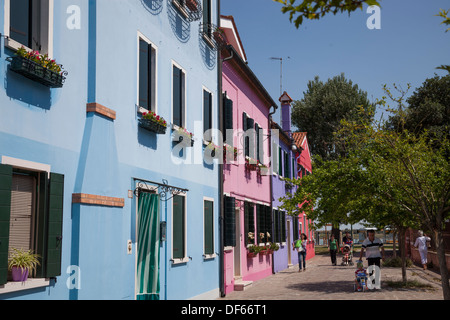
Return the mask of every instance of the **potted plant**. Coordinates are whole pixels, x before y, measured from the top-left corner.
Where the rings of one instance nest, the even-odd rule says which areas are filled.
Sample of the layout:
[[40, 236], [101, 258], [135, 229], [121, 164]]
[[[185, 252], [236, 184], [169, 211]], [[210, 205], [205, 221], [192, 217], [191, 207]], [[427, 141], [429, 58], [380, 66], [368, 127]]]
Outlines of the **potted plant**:
[[31, 271], [32, 273], [40, 263], [39, 260], [40, 256], [32, 253], [32, 250], [24, 250], [20, 249], [12, 248], [12, 251], [8, 260], [8, 268], [11, 272], [13, 281], [18, 282], [26, 282]]
[[182, 127], [178, 127], [174, 132], [173, 139], [174, 142], [177, 142], [185, 144], [187, 146], [193, 146], [194, 144], [194, 142], [193, 137], [195, 136], [186, 129]]
[[162, 117], [161, 117], [152, 111], [148, 111], [150, 112], [146, 112], [142, 113], [142, 117], [139, 121], [139, 126], [150, 131], [152, 131], [158, 134], [165, 134], [167, 129], [167, 124], [166, 120]]
[[270, 253], [273, 253], [274, 251], [278, 251], [280, 247], [279, 246], [278, 244], [274, 243], [270, 243], [269, 247]]
[[185, 5], [189, 10], [193, 12], [197, 12], [198, 10], [198, 4], [197, 0], [185, 0]]
[[261, 251], [261, 249], [262, 247], [253, 244], [247, 247], [247, 254], [248, 258], [252, 258], [257, 256]]
[[259, 161], [251, 158], [247, 156], [246, 155], [245, 162], [245, 166], [247, 170], [254, 171], [258, 169], [259, 165]]
[[30, 79], [38, 82], [50, 88], [61, 88], [66, 78], [67, 71], [63, 71], [62, 65], [58, 64], [46, 54], [41, 54], [37, 51], [29, 51], [23, 46], [17, 50], [15, 56], [6, 59], [11, 62], [10, 69], [15, 72], [20, 74]]
[[267, 175], [269, 171], [269, 170], [268, 166], [265, 165], [261, 163], [258, 163], [258, 167], [257, 171], [259, 175]]
[[210, 142], [206, 148], [206, 150], [208, 150], [209, 151], [212, 158], [216, 158], [219, 154], [219, 146], [218, 146], [211, 142], [211, 144]]
[[224, 144], [223, 151], [224, 160], [225, 162], [228, 158], [232, 158], [235, 161], [237, 161], [238, 152], [238, 148], [227, 144]]

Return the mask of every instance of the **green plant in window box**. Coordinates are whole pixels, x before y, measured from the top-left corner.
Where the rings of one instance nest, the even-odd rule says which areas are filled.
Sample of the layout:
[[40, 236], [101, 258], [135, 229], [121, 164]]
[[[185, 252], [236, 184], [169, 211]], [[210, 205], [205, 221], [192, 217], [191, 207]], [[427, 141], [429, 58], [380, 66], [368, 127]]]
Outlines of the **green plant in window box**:
[[166, 120], [162, 117], [161, 117], [152, 111], [148, 111], [150, 112], [146, 112], [142, 113], [142, 117], [139, 121], [139, 125], [143, 128], [154, 132], [158, 134], [165, 134], [167, 129], [167, 124]]
[[11, 62], [10, 70], [20, 74], [30, 79], [38, 82], [50, 88], [60, 88], [62, 87], [68, 73], [67, 71], [63, 71], [62, 65], [57, 64], [55, 60], [49, 58], [47, 54], [41, 54], [37, 51], [29, 51], [23, 46], [17, 50], [14, 57], [8, 57], [6, 60]]
[[40, 263], [39, 258], [41, 257], [37, 254], [33, 254], [32, 250], [27, 250], [12, 248], [8, 262], [8, 270], [12, 271], [12, 275], [13, 281], [20, 281], [22, 282], [27, 281], [29, 274], [33, 272]]
[[173, 141], [182, 143], [189, 147], [189, 145], [193, 146], [194, 142], [193, 137], [195, 136], [186, 129], [182, 127], [178, 127], [174, 132], [173, 139]]
[[250, 258], [252, 258], [259, 254], [264, 248], [265, 247], [261, 247], [258, 245], [251, 245], [247, 247], [247, 256]]

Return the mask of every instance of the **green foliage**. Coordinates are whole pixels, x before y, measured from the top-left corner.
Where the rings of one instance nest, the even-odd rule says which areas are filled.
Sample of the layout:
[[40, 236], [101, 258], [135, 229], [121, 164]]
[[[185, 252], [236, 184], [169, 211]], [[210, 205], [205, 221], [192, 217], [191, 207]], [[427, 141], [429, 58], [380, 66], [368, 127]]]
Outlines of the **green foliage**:
[[[395, 257], [397, 258], [390, 258], [383, 261], [382, 266], [385, 267], [401, 268], [402, 266], [402, 259], [399, 257]], [[411, 259], [407, 258], [406, 261], [406, 267], [409, 268], [413, 266], [413, 263]]]
[[[367, 92], [362, 90], [350, 80], [345, 78], [344, 73], [325, 82], [320, 81], [318, 77], [308, 83], [308, 89], [304, 94], [302, 101], [295, 101], [293, 104], [292, 123], [304, 132], [308, 132], [308, 141], [312, 155], [320, 156], [323, 160], [336, 159], [343, 153], [345, 153], [345, 146], [336, 139], [335, 134], [339, 129], [343, 119], [358, 121], [372, 121], [374, 116], [375, 106], [371, 104], [367, 98]], [[361, 108], [366, 111], [361, 113]]]
[[24, 250], [20, 249], [12, 248], [10, 256], [8, 260], [8, 267], [10, 271], [14, 267], [23, 269], [27, 269], [31, 272], [36, 269], [36, 267], [40, 264], [39, 260], [40, 256], [32, 253], [32, 250]]
[[367, 4], [369, 6], [375, 5], [380, 6], [378, 0], [305, 0], [301, 1], [291, 0], [272, 0], [283, 4], [281, 11], [290, 14], [290, 21], [295, 23], [296, 29], [303, 23], [304, 19], [314, 20], [318, 20], [328, 14], [334, 14], [348, 12], [349, 16], [351, 12], [352, 12], [363, 8], [363, 4]]
[[[441, 10], [438, 15], [435, 15], [443, 18], [443, 21], [440, 23], [448, 26], [450, 26], [450, 17], [448, 16], [449, 12], [449, 10], [447, 10], [441, 9]], [[441, 65], [441, 66], [436, 69], [444, 70], [450, 73], [450, 65]], [[450, 28], [448, 28], [447, 27], [446, 32], [450, 31]]]

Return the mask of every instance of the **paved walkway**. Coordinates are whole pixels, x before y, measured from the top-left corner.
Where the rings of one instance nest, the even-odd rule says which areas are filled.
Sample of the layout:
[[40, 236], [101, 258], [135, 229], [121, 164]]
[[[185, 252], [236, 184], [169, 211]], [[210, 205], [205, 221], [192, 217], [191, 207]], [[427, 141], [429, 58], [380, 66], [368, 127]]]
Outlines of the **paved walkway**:
[[[307, 262], [307, 270], [303, 272], [298, 272], [298, 265], [266, 278], [255, 282], [243, 291], [236, 291], [219, 300], [363, 300], [444, 300], [439, 275], [429, 270], [425, 271], [416, 266], [407, 269], [408, 280], [416, 280], [431, 285], [431, 288], [395, 289], [387, 286], [385, 281], [394, 281], [401, 280], [401, 268], [381, 268], [381, 289], [362, 292], [354, 292], [353, 286], [355, 266], [332, 266], [329, 255], [318, 255]], [[338, 262], [340, 262], [341, 256], [338, 256]]]

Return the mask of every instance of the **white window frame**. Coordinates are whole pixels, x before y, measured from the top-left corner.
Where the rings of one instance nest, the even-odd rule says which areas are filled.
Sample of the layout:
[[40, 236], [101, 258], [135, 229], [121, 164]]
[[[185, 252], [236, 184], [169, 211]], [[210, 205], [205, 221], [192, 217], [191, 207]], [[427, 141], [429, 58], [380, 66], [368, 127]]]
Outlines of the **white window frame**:
[[[48, 54], [49, 58], [53, 58], [53, 50], [54, 18], [54, 0], [42, 0], [41, 7], [41, 22], [40, 29], [41, 37], [40, 41], [42, 46], [40, 53], [44, 54]], [[10, 2], [15, 0], [4, 0], [4, 34], [6, 37], [5, 46], [15, 51], [24, 46], [27, 50], [32, 51], [32, 49], [10, 38]]]
[[174, 86], [173, 79], [173, 68], [174, 66], [178, 68], [182, 71], [184, 77], [183, 78], [184, 80], [182, 84], [183, 96], [184, 94], [182, 109], [183, 107], [183, 114], [184, 114], [182, 126], [183, 128], [187, 129], [188, 118], [187, 107], [187, 73], [185, 69], [183, 67], [173, 60], [172, 59], [171, 68], [171, 89], [170, 94], [172, 95], [171, 98], [171, 118], [172, 128], [178, 131], [179, 127], [180, 126], [173, 124], [173, 115], [174, 117], [173, 110], [173, 103], [174, 105], [173, 96], [173, 90]]
[[172, 265], [187, 263], [189, 259], [187, 251], [187, 223], [188, 225], [187, 218], [187, 193], [183, 192], [176, 195], [181, 196], [184, 198], [185, 207], [184, 216], [184, 223], [185, 221], [184, 228], [184, 257], [180, 259], [174, 259], [173, 254], [173, 244], [174, 240], [173, 237], [174, 233], [173, 226], [173, 211], [174, 213], [173, 206], [173, 201], [172, 201], [171, 226], [171, 257]]
[[[138, 107], [138, 112], [141, 113], [153, 111], [158, 115], [158, 62], [157, 64], [158, 58], [158, 47], [147, 37], [139, 31], [137, 33], [137, 79], [136, 104]], [[151, 78], [153, 86], [152, 90], [154, 95], [152, 95], [151, 100], [151, 105], [154, 110], [148, 110], [140, 106], [139, 105], [139, 80], [140, 76], [139, 72], [140, 60], [140, 39], [146, 42], [151, 46], [152, 50], [151, 55], [152, 53], [152, 71]]]
[[212, 225], [213, 229], [213, 236], [212, 234], [213, 245], [214, 249], [216, 244], [215, 237], [215, 228], [214, 230], [215, 222], [215, 217], [214, 212], [215, 202], [213, 198], [207, 197], [203, 197], [202, 203], [203, 209], [203, 218], [202, 216], [203, 224], [203, 256], [204, 260], [214, 259], [217, 256], [215, 252], [212, 254], [206, 254], [204, 251], [205, 246], [205, 242], [206, 240], [204, 235], [205, 219], [205, 214], [204, 205], [205, 201], [209, 201], [213, 203], [212, 221], [213, 221]]
[[[4, 285], [0, 287], [0, 295], [2, 294], [15, 292], [38, 288], [48, 287], [50, 284], [50, 280], [45, 278], [30, 278], [25, 282], [8, 282]], [[51, 167], [50, 165], [9, 157], [7, 156], [1, 156], [1, 164], [5, 165], [9, 165], [13, 167], [13, 168], [36, 172], [47, 172], [50, 177]]]

